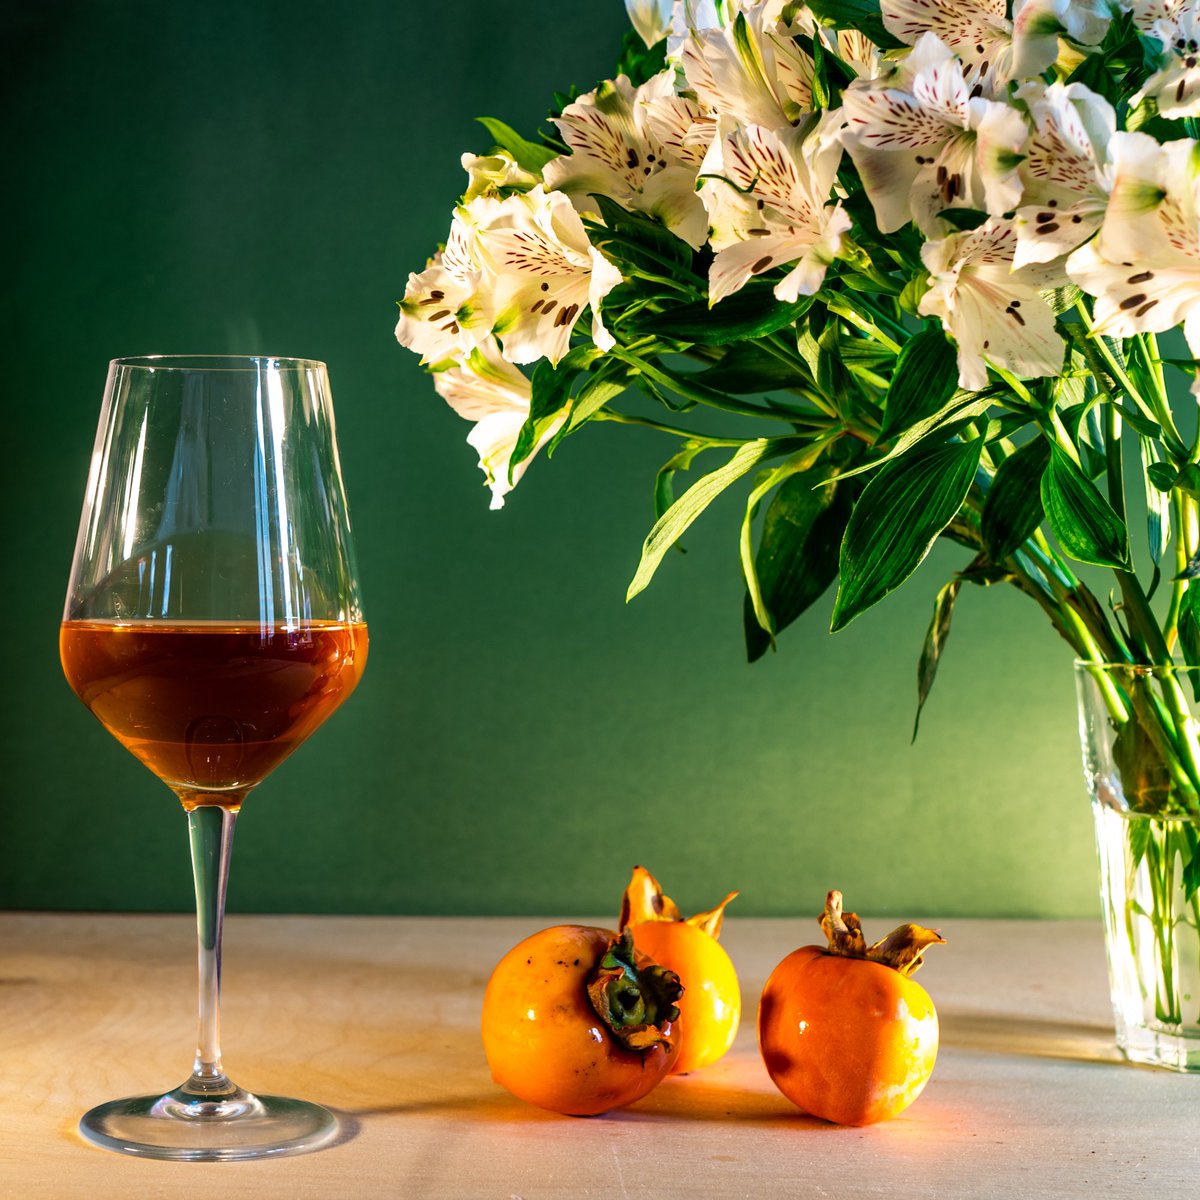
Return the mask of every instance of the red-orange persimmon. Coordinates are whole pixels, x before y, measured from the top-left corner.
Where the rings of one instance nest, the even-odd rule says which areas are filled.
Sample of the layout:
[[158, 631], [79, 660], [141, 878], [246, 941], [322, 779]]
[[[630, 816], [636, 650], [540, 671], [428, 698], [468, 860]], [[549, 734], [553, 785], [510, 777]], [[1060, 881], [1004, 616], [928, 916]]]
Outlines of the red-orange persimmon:
[[804, 946], [781, 961], [766, 983], [759, 1007], [759, 1042], [766, 1069], [780, 1091], [804, 1111], [833, 1123], [862, 1126], [896, 1116], [917, 1098], [931, 1075], [937, 1053], [939, 1036], [937, 1014], [928, 992], [908, 976], [919, 966], [925, 947], [944, 941], [936, 931], [905, 924], [876, 945], [867, 948], [856, 914], [842, 912], [840, 892], [829, 892], [821, 922], [829, 941], [828, 947]]

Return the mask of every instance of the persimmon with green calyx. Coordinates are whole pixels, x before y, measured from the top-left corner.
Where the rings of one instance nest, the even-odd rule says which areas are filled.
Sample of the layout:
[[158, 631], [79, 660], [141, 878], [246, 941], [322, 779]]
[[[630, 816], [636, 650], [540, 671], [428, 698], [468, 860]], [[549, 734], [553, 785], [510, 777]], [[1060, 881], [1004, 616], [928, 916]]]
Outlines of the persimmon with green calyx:
[[636, 950], [630, 935], [590, 926], [558, 925], [533, 934], [508, 952], [493, 971], [484, 996], [481, 1028], [485, 1052], [494, 1080], [520, 1099], [547, 1110], [570, 1115], [596, 1115], [631, 1104], [648, 1094], [671, 1071], [681, 1049], [674, 1028], [682, 989], [678, 977]]
[[690, 1072], [719, 1060], [732, 1045], [740, 1022], [741, 998], [737, 975], [730, 957], [718, 941], [726, 907], [739, 893], [731, 892], [715, 909], [684, 919], [677, 905], [665, 894], [656, 879], [644, 867], [636, 866], [624, 896], [620, 919], [620, 930], [631, 930], [636, 947], [679, 977], [685, 992], [679, 1003], [680, 1016], [678, 1032], [682, 1045], [672, 1073]]
[[911, 976], [920, 967], [927, 946], [945, 942], [938, 932], [908, 923], [868, 948], [857, 915], [842, 912], [842, 893], [831, 890], [819, 921], [829, 946], [804, 946], [779, 963], [764, 987], [758, 1013], [760, 1050], [767, 1070], [779, 1090], [805, 1112], [839, 1125], [866, 1125], [896, 1116], [918, 1097], [933, 1071], [939, 1040], [938, 1018], [931, 997]]

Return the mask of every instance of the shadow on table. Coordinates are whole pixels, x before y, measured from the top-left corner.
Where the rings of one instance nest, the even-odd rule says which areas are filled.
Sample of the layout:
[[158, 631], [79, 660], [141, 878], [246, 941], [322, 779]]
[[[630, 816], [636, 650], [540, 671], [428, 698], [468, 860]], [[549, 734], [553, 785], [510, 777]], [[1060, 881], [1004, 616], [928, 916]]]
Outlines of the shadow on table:
[[[742, 1081], [732, 1076], [716, 1081], [693, 1076], [669, 1078], [637, 1104], [588, 1120], [602, 1120], [607, 1124], [643, 1124], [683, 1120], [719, 1123], [745, 1123], [763, 1127], [771, 1126], [827, 1130], [834, 1127], [800, 1112], [778, 1092], [761, 1086], [762, 1080]], [[486, 1091], [454, 1094], [439, 1091], [433, 1079], [413, 1077], [408, 1096], [348, 1110], [334, 1110], [351, 1138], [362, 1121], [378, 1116], [456, 1113], [499, 1124], [535, 1124], [545, 1121], [562, 1121], [562, 1116], [534, 1108], [494, 1086]]]
[[945, 1012], [940, 1014], [940, 1042], [943, 1047], [1024, 1056], [1103, 1064], [1123, 1063], [1123, 1059], [1115, 1047], [1112, 1027], [1012, 1016]]

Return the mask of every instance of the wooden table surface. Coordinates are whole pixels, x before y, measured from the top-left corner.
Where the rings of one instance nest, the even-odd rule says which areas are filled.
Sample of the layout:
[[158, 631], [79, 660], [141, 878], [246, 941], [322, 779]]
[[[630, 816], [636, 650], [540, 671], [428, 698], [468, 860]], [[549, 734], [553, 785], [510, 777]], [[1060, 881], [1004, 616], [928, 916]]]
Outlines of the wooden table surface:
[[947, 920], [940, 925], [950, 944], [932, 950], [922, 976], [942, 1015], [942, 1051], [932, 1080], [919, 1101], [897, 1120], [865, 1129], [839, 1129], [803, 1116], [774, 1090], [757, 1055], [753, 1015], [755, 998], [773, 964], [816, 931], [811, 921], [729, 919], [723, 939], [741, 974], [749, 1014], [734, 1049], [721, 1063], [693, 1076], [669, 1080], [633, 1108], [592, 1119], [562, 1118], [525, 1106], [491, 1083], [476, 1028], [485, 979], [503, 951], [547, 921], [524, 919], [230, 917], [226, 934], [223, 1036], [226, 1066], [243, 1087], [317, 1099], [338, 1112], [344, 1135], [331, 1149], [286, 1159], [232, 1164], [177, 1164], [132, 1159], [89, 1147], [75, 1132], [80, 1112], [102, 1099], [166, 1089], [187, 1075], [194, 1035], [194, 967], [190, 919], [177, 916], [0, 914], [0, 1196], [7, 1200], [181, 1197], [384, 1197], [513, 1200], [708, 1197], [938, 1197], [1031, 1200], [1043, 1197], [1200, 1198], [1200, 1079], [1124, 1065], [1112, 1048], [1100, 926], [1087, 922]]

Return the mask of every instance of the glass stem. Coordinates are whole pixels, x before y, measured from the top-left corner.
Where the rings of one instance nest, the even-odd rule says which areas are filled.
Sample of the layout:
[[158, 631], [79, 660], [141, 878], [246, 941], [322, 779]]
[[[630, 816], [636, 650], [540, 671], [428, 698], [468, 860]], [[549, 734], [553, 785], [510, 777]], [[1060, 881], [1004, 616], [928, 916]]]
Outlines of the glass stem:
[[194, 807], [187, 814], [196, 899], [198, 946], [198, 1030], [196, 1055], [192, 1075], [183, 1090], [208, 1098], [235, 1092], [236, 1088], [224, 1074], [220, 1049], [220, 999], [221, 943], [230, 858], [237, 811], [211, 804]]

